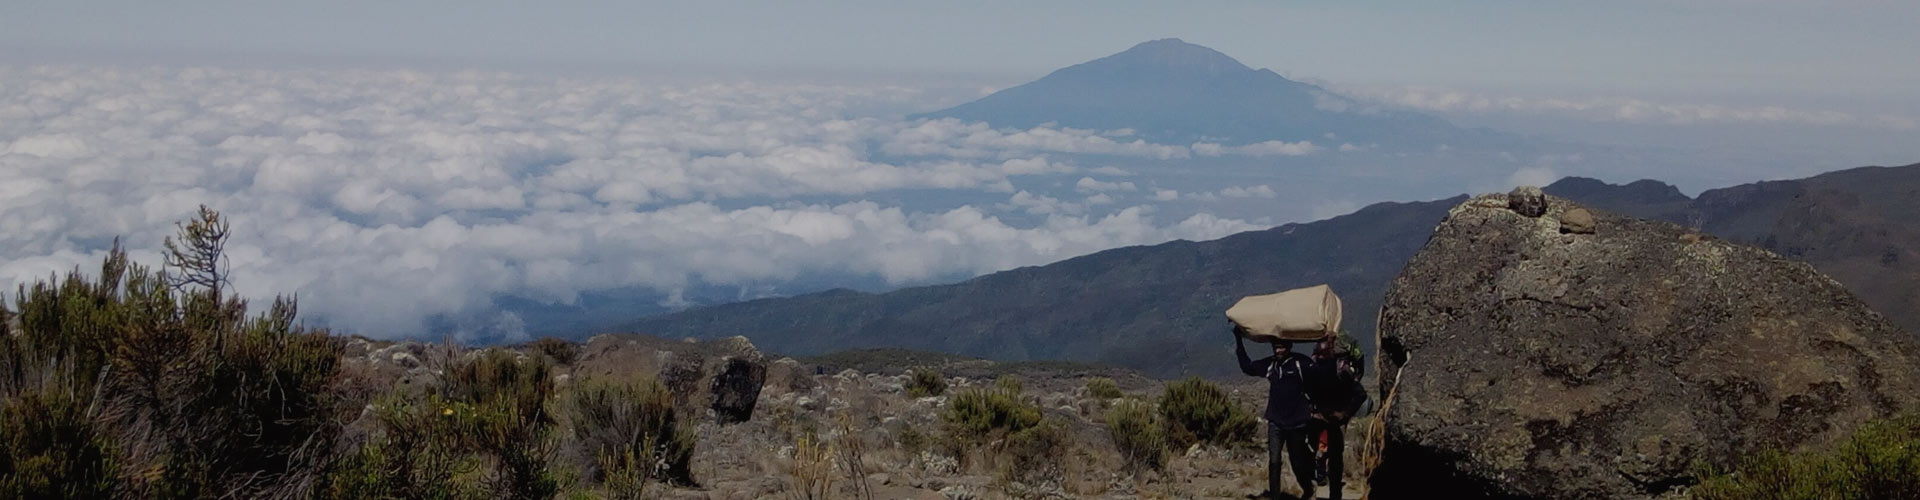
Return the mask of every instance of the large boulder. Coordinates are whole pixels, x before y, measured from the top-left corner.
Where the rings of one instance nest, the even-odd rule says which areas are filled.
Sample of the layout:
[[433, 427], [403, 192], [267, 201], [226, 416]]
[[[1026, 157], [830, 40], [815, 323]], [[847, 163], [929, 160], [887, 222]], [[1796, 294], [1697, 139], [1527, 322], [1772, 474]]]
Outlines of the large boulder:
[[1589, 211], [1588, 231], [1562, 233], [1561, 215], [1577, 207], [1551, 196], [1538, 214], [1531, 198], [1510, 204], [1504, 195], [1489, 195], [1456, 206], [1392, 284], [1380, 315], [1381, 394], [1392, 394], [1383, 461], [1371, 484], [1377, 498], [1487, 497], [1492, 498], [1648, 498], [1677, 493], [1693, 482], [1696, 463], [1724, 467], [1765, 448], [1800, 450], [1830, 446], [1864, 421], [1915, 409], [1920, 389], [1920, 346], [1836, 283], [1807, 265], [1670, 224]]
[[703, 342], [690, 340], [675, 341], [640, 335], [601, 335], [590, 339], [574, 370], [582, 376], [618, 379], [635, 375], [657, 378], [673, 394], [676, 406], [695, 411], [711, 410], [720, 423], [743, 423], [752, 417], [758, 397], [767, 379], [769, 360], [744, 336]]

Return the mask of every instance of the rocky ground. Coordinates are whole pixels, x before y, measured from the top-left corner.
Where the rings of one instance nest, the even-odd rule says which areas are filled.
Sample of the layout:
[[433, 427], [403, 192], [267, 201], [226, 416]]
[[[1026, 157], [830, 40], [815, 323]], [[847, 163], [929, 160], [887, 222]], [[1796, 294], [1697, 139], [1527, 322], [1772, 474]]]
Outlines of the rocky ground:
[[[743, 337], [713, 342], [674, 341], [639, 335], [600, 335], [577, 347], [577, 355], [555, 372], [557, 386], [595, 377], [647, 376], [665, 380], [695, 413], [699, 440], [691, 468], [699, 485], [655, 488], [661, 498], [710, 499], [807, 498], [804, 490], [829, 482], [824, 493], [811, 498], [859, 498], [862, 487], [874, 498], [950, 499], [969, 498], [1247, 498], [1265, 490], [1264, 437], [1228, 446], [1196, 446], [1171, 454], [1163, 471], [1127, 472], [1105, 425], [1105, 416], [1115, 401], [1089, 395], [1087, 380], [1096, 377], [1112, 378], [1127, 396], [1152, 401], [1162, 389], [1162, 382], [1116, 368], [1055, 363], [1001, 363], [918, 352], [877, 350], [803, 359], [761, 355]], [[954, 456], [940, 451], [941, 414], [952, 395], [969, 388], [993, 384], [1002, 377], [1019, 381], [1024, 399], [1068, 424], [1070, 439], [1065, 454], [1038, 470], [1012, 471], [1006, 458], [981, 448]], [[427, 387], [436, 382], [438, 360], [460, 355], [461, 349], [431, 344], [354, 341], [349, 349], [350, 359], [399, 389]], [[722, 381], [732, 359], [747, 360], [765, 371], [748, 419], [734, 424], [706, 404], [717, 392], [746, 391]], [[935, 368], [945, 375], [950, 388], [942, 395], [914, 398], [907, 393], [908, 368]], [[1263, 405], [1264, 387], [1259, 379], [1220, 380], [1240, 406], [1252, 411]], [[849, 470], [844, 455], [851, 448], [859, 448], [861, 471]], [[1359, 420], [1350, 427], [1350, 447], [1357, 451], [1364, 425]], [[1359, 479], [1349, 478], [1346, 498], [1359, 498]], [[1358, 471], [1356, 453], [1349, 453], [1348, 471]]]

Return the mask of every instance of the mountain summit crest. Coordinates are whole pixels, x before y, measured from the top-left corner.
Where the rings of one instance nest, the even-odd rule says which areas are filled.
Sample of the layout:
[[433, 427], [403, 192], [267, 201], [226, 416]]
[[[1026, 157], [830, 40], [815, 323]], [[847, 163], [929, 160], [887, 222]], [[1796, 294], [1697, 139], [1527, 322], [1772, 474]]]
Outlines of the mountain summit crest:
[[1140, 43], [1120, 53], [1083, 64], [1082, 66], [1121, 66], [1135, 69], [1156, 68], [1174, 71], [1213, 74], [1254, 71], [1249, 67], [1227, 55], [1211, 48], [1186, 42], [1178, 38], [1165, 38]]

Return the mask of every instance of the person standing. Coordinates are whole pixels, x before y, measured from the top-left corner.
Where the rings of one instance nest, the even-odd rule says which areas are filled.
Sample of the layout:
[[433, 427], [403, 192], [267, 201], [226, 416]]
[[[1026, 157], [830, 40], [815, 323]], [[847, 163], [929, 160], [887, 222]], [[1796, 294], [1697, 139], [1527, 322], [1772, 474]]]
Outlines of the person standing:
[[1269, 383], [1269, 397], [1264, 416], [1268, 423], [1268, 492], [1269, 498], [1281, 499], [1282, 455], [1284, 450], [1290, 460], [1294, 477], [1302, 490], [1303, 499], [1316, 496], [1313, 481], [1313, 455], [1310, 443], [1311, 404], [1307, 392], [1307, 372], [1312, 369], [1313, 359], [1292, 351], [1290, 342], [1281, 341], [1273, 343], [1273, 356], [1252, 360], [1247, 353], [1243, 340], [1247, 332], [1239, 326], [1234, 329], [1237, 357], [1242, 372], [1248, 375], [1266, 378]]
[[1350, 350], [1357, 348], [1330, 336], [1317, 344], [1307, 376], [1307, 391], [1312, 404], [1308, 435], [1316, 438], [1316, 449], [1324, 451], [1316, 458], [1316, 473], [1330, 488], [1330, 500], [1340, 500], [1342, 496], [1344, 465], [1344, 428], [1365, 402], [1366, 396], [1361, 380], [1361, 367]]

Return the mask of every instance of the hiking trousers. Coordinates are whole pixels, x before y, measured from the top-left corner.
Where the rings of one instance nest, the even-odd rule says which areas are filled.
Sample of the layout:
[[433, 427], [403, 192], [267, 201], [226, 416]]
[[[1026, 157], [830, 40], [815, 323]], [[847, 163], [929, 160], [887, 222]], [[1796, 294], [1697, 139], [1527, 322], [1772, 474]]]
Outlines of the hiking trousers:
[[1282, 466], [1282, 449], [1288, 454], [1294, 477], [1301, 488], [1303, 498], [1314, 498], [1316, 490], [1313, 483], [1314, 471], [1314, 454], [1311, 449], [1310, 438], [1310, 429], [1305, 425], [1283, 427], [1270, 421], [1268, 427], [1269, 432], [1268, 453], [1269, 460], [1268, 473], [1268, 491], [1271, 498], [1281, 498]]
[[1330, 488], [1329, 500], [1341, 500], [1343, 483], [1345, 442], [1344, 435], [1344, 423], [1337, 423], [1314, 419], [1310, 434], [1317, 437], [1324, 437], [1325, 450], [1319, 459], [1324, 461], [1327, 482]]

